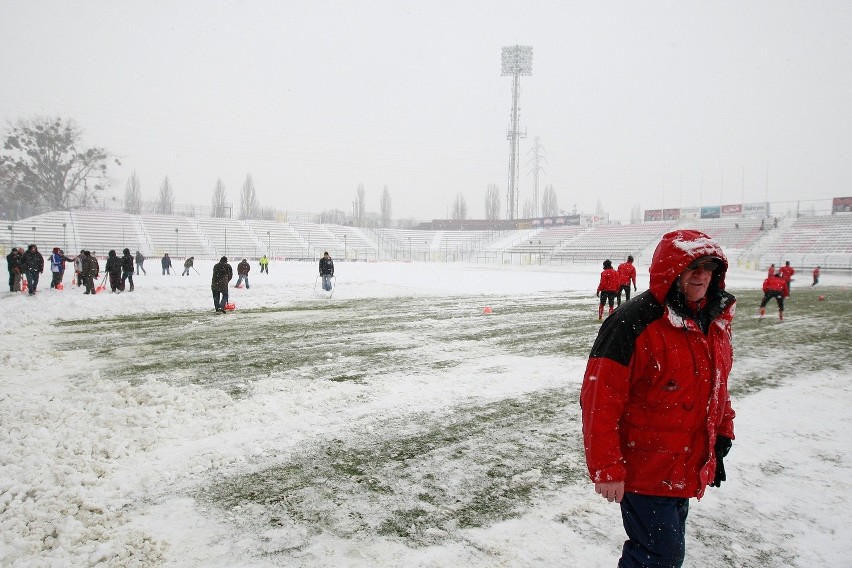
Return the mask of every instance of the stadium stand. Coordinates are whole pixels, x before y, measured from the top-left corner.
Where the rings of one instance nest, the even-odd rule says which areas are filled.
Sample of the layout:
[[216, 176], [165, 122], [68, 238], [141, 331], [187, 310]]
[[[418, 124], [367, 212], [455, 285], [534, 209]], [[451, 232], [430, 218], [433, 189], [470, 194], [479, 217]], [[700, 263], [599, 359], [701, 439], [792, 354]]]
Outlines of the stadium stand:
[[227, 256], [231, 258], [258, 258], [266, 252], [264, 245], [242, 220], [223, 218], [196, 218], [198, 228], [201, 234], [211, 246], [216, 256]]
[[639, 263], [644, 256], [647, 262], [661, 234], [676, 228], [698, 228], [722, 243], [732, 263], [762, 269], [774, 262], [778, 266], [788, 260], [799, 270], [819, 265], [825, 270], [852, 270], [852, 214], [784, 216], [777, 225], [754, 218], [701, 219], [692, 221], [594, 225], [589, 227], [561, 226], [510, 231], [394, 229], [366, 229], [334, 224], [187, 217], [178, 215], [133, 215], [111, 210], [79, 210], [57, 211], [14, 221], [3, 221], [0, 227], [0, 250], [7, 253], [10, 247], [36, 243], [44, 253], [58, 245], [70, 256], [85, 248], [104, 256], [108, 250], [137, 249], [150, 258], [169, 253], [177, 262], [181, 257], [214, 258], [223, 255], [256, 259], [264, 254], [280, 259], [315, 260], [327, 249], [336, 260], [375, 260], [464, 262], [595, 264], [609, 257], [616, 264], [631, 254]]
[[60, 247], [69, 255], [77, 252], [77, 242], [75, 232], [75, 227], [69, 212], [63, 211], [55, 211], [16, 221], [3, 221], [0, 236], [0, 242], [4, 243], [3, 250], [7, 254], [10, 247], [22, 247], [26, 249], [29, 244], [36, 244], [41, 253], [49, 253], [53, 247]]
[[[130, 248], [132, 252], [143, 249], [146, 241], [135, 216], [113, 211], [81, 210], [72, 210], [70, 214], [75, 230], [78, 242], [82, 244], [82, 248], [95, 252], [100, 257], [106, 257], [109, 250], [114, 250], [120, 255], [123, 248]], [[80, 251], [75, 249], [75, 253]]]
[[788, 261], [798, 269], [819, 266], [823, 269], [852, 269], [852, 214], [842, 213], [822, 216], [803, 216], [794, 219], [788, 226], [765, 231], [778, 234], [762, 251], [758, 265], [763, 269], [773, 263], [779, 266]]
[[582, 232], [552, 252], [549, 259], [553, 262], [566, 263], [584, 263], [601, 262], [605, 259], [610, 259], [615, 263], [631, 254], [637, 261], [646, 254], [646, 249], [655, 246], [661, 236], [675, 227], [673, 222], [647, 222], [625, 225], [596, 225]]
[[215, 253], [211, 245], [207, 243], [199, 231], [193, 218], [174, 215], [164, 215], [142, 214], [141, 219], [141, 225], [150, 247], [146, 252], [153, 256], [160, 257], [167, 252], [173, 260], [190, 256], [201, 257], [214, 257]]
[[249, 220], [246, 225], [259, 240], [263, 246], [261, 255], [265, 254], [271, 258], [283, 259], [303, 257], [306, 253], [308, 246], [288, 223], [266, 220]]

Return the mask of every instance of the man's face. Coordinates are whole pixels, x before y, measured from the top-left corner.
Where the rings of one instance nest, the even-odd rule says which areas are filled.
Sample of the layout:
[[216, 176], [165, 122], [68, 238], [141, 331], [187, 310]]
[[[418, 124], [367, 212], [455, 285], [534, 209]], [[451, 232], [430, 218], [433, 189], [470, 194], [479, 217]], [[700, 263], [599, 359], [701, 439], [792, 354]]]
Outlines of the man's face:
[[689, 301], [697, 301], [705, 296], [713, 275], [713, 271], [718, 265], [713, 261], [706, 261], [696, 266], [692, 265], [683, 271], [679, 277], [680, 287], [685, 297]]

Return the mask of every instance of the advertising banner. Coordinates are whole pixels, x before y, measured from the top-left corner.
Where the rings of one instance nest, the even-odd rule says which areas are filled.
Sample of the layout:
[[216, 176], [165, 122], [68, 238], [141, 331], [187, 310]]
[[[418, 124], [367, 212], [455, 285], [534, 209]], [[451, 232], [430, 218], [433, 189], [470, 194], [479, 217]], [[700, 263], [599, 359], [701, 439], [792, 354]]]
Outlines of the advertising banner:
[[707, 206], [705, 207], [701, 207], [701, 219], [717, 219], [721, 217], [721, 206]]
[[721, 216], [724, 217], [742, 216], [742, 204], [733, 204], [731, 205], [723, 205], [721, 208]]
[[852, 197], [837, 197], [832, 200], [832, 213], [845, 212], [852, 212]]

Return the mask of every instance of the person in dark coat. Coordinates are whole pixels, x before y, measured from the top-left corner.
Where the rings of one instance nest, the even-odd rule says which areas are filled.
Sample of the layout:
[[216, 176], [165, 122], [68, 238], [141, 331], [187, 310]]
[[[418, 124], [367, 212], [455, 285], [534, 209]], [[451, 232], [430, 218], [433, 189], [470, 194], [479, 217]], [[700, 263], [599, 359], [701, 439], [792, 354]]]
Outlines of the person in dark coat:
[[620, 503], [623, 525], [627, 535], [618, 567], [682, 567], [686, 550], [685, 530], [690, 498], [702, 498], [707, 486], [720, 487], [726, 476], [723, 460], [732, 446], [735, 416], [728, 393], [728, 378], [733, 362], [731, 323], [735, 310], [735, 297], [724, 290], [728, 262], [719, 244], [701, 231], [682, 229], [664, 234], [651, 260], [649, 289], [632, 299], [604, 321], [590, 353], [580, 393], [583, 439], [588, 474], [595, 491], [610, 502]]
[[19, 292], [21, 284], [22, 262], [22, 252], [17, 248], [13, 247], [11, 251], [7, 256], [7, 265], [9, 273], [9, 280], [10, 292]]
[[129, 290], [130, 292], [134, 291], [133, 272], [134, 274], [134, 260], [130, 253], [129, 249], [125, 248], [123, 251], [123, 255], [121, 259], [122, 272], [121, 281], [121, 288], [125, 290], [125, 282], [129, 281]]
[[30, 296], [35, 295], [40, 275], [44, 269], [44, 259], [35, 244], [30, 244], [26, 252], [24, 252], [22, 259], [22, 269], [27, 280], [28, 292]]
[[81, 269], [81, 276], [83, 284], [85, 288], [85, 294], [96, 294], [96, 288], [94, 284], [99, 275], [100, 267], [96, 257], [91, 254], [91, 251], [83, 250], [82, 252]]
[[211, 286], [212, 293], [214, 301], [214, 307], [217, 313], [225, 313], [225, 306], [228, 302], [228, 285], [233, 276], [233, 270], [228, 261], [227, 257], [223, 256], [218, 263], [214, 265]]
[[331, 283], [331, 279], [334, 275], [334, 264], [327, 250], [319, 262], [319, 272], [322, 277], [322, 286], [324, 290], [331, 291], [332, 287]]
[[145, 260], [145, 256], [141, 252], [137, 250], [135, 254], [136, 270], [136, 274], [139, 275], [140, 271], [145, 274], [148, 274], [144, 268], [143, 264]]
[[613, 313], [615, 300], [618, 297], [620, 285], [618, 272], [612, 266], [611, 260], [607, 259], [602, 263], [604, 269], [601, 273], [600, 280], [596, 294], [600, 298], [599, 307], [599, 320], [603, 320], [603, 312], [605, 304], [609, 302], [609, 314]]
[[172, 262], [168, 254], [169, 253], [164, 253], [164, 255], [161, 259], [162, 275], [171, 274], [170, 270], [172, 266]]
[[248, 275], [250, 271], [250, 265], [245, 257], [237, 266], [238, 278], [237, 282], [235, 286], [236, 288], [240, 287], [243, 280], [245, 281], [245, 285], [246, 289], [250, 289]]
[[181, 275], [190, 275], [190, 269], [193, 268], [194, 260], [194, 258], [195, 257], [191, 256], [186, 259], [184, 263], [184, 267], [183, 271]]
[[115, 250], [110, 250], [108, 256], [105, 267], [105, 271], [107, 272], [112, 293], [120, 293], [123, 289], [123, 283], [121, 278], [122, 272], [122, 261], [118, 258]]

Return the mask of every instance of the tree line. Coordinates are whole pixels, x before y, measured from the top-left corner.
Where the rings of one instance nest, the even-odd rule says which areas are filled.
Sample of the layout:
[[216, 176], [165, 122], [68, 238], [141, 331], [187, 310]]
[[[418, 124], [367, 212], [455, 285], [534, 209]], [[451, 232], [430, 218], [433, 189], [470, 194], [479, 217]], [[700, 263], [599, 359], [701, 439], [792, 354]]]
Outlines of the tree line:
[[[35, 117], [10, 123], [3, 138], [3, 152], [0, 156], [0, 218], [16, 220], [48, 211], [90, 207], [103, 202], [105, 190], [111, 181], [108, 171], [109, 164], [121, 165], [119, 158], [104, 148], [85, 146], [82, 130], [73, 120], [49, 117]], [[359, 183], [352, 204], [351, 215], [338, 209], [324, 210], [315, 220], [321, 223], [351, 224], [356, 226], [392, 227], [392, 202], [389, 189], [385, 186], [380, 196], [379, 213], [369, 213], [366, 208], [366, 189]], [[156, 199], [149, 204], [143, 200], [141, 182], [135, 170], [127, 180], [124, 196], [124, 211], [131, 214], [147, 212], [162, 214], [175, 214], [175, 193], [168, 176], [160, 183]], [[252, 175], [248, 173], [241, 189], [237, 219], [274, 219], [276, 210], [260, 207]], [[233, 204], [228, 201], [224, 183], [218, 178], [212, 194], [210, 216], [224, 218], [234, 217]], [[489, 220], [499, 220], [501, 207], [499, 186], [489, 183], [485, 196], [485, 217]], [[553, 186], [548, 186], [543, 193], [541, 208], [544, 217], [560, 214]], [[468, 216], [467, 201], [459, 191], [452, 205], [452, 220], [465, 220]], [[524, 209], [534, 210], [528, 200]]]

